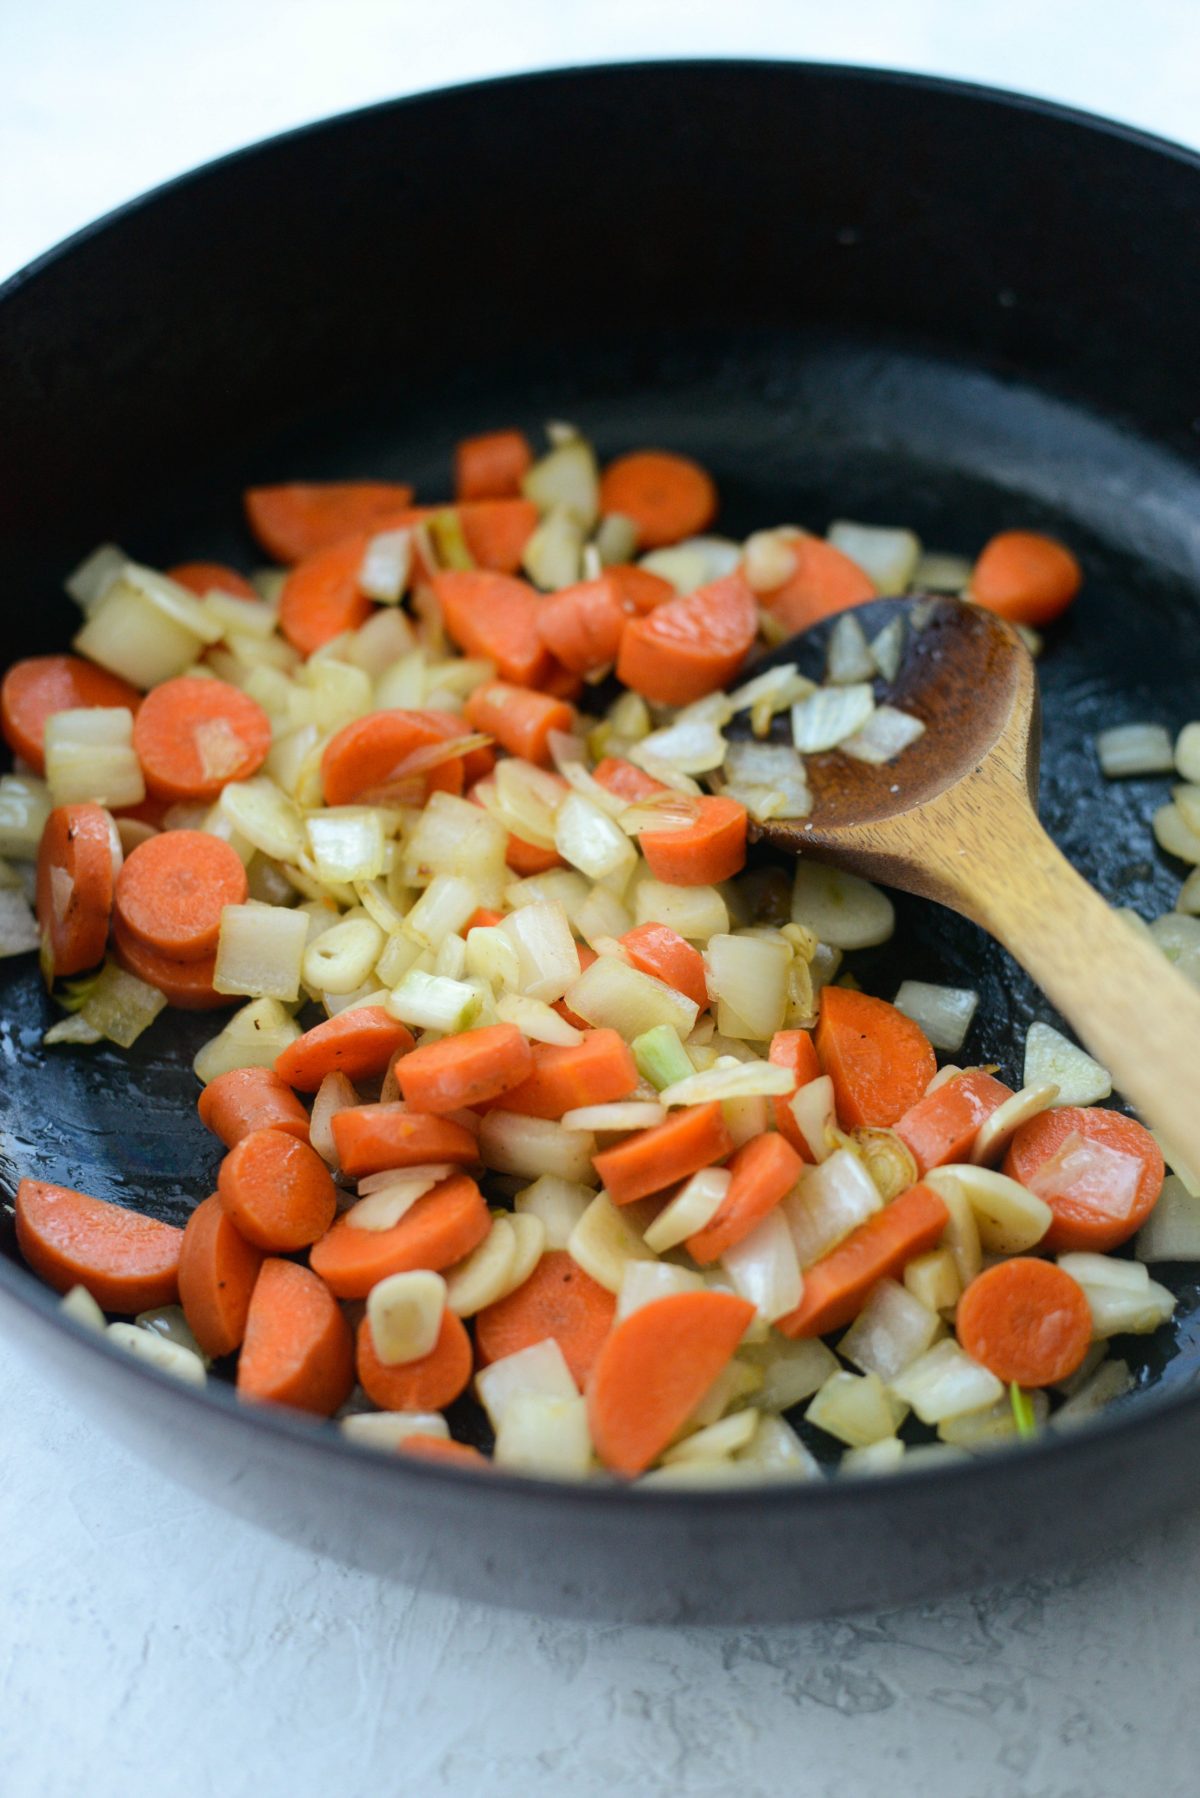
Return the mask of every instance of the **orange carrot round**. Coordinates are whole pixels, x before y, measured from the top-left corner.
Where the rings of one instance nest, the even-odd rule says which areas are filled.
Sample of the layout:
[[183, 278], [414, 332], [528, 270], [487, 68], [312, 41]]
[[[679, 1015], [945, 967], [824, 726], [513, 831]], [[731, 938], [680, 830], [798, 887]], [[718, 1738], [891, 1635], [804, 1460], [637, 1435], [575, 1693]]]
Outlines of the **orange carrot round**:
[[716, 487], [707, 472], [691, 459], [667, 451], [645, 450], [624, 455], [606, 466], [599, 491], [602, 514], [619, 513], [633, 520], [639, 548], [650, 549], [669, 545], [705, 530], [715, 516], [717, 505]]
[[341, 1217], [311, 1249], [310, 1263], [339, 1298], [365, 1298], [379, 1281], [396, 1273], [424, 1269], [440, 1271], [463, 1259], [490, 1233], [491, 1216], [475, 1181], [464, 1175], [455, 1175], [441, 1183], [418, 1200], [393, 1227], [385, 1230], [363, 1230]]
[[533, 1070], [533, 1058], [529, 1043], [515, 1025], [499, 1024], [468, 1030], [414, 1050], [398, 1059], [395, 1074], [405, 1102], [414, 1111], [438, 1115], [461, 1110], [496, 1098], [519, 1085]]
[[616, 757], [604, 757], [593, 770], [593, 777], [609, 792], [631, 804], [667, 790], [664, 784], [622, 758]]
[[468, 655], [493, 661], [499, 677], [518, 686], [540, 687], [551, 669], [551, 658], [540, 637], [537, 626], [540, 597], [527, 581], [483, 569], [442, 571], [434, 577], [433, 585], [448, 636]]
[[228, 782], [249, 778], [263, 763], [271, 744], [271, 724], [265, 712], [253, 699], [225, 681], [184, 676], [163, 683], [144, 698], [134, 723], [133, 744], [151, 795], [174, 802], [214, 800]]
[[262, 548], [275, 562], [295, 564], [352, 535], [371, 534], [377, 528], [384, 528], [394, 515], [411, 505], [413, 488], [397, 483], [350, 481], [344, 482], [282, 484], [249, 489], [245, 495], [245, 509], [250, 528]]
[[233, 1352], [243, 1341], [251, 1298], [264, 1258], [262, 1250], [251, 1244], [240, 1234], [216, 1193], [202, 1201], [190, 1217], [183, 1233], [178, 1276], [179, 1296], [189, 1326], [204, 1352], [217, 1359]]
[[955, 1076], [918, 1100], [896, 1122], [893, 1127], [912, 1152], [921, 1176], [936, 1166], [966, 1161], [982, 1124], [1013, 1094], [1011, 1089], [979, 1068]]
[[804, 1166], [802, 1158], [779, 1133], [769, 1133], [746, 1142], [728, 1163], [732, 1181], [714, 1216], [705, 1227], [688, 1238], [686, 1245], [689, 1254], [701, 1266], [712, 1264], [752, 1232], [797, 1183]]
[[[463, 739], [471, 733], [464, 720], [443, 714], [405, 710], [370, 713], [343, 727], [331, 737], [320, 759], [325, 804], [332, 806], [380, 802], [384, 797], [381, 790], [405, 776], [406, 766], [417, 753], [444, 744], [452, 733]], [[404, 800], [421, 805], [431, 791], [462, 793], [464, 772], [462, 757], [455, 755], [413, 772], [416, 790]]]
[[525, 1080], [503, 1095], [503, 1110], [554, 1120], [578, 1106], [615, 1102], [628, 1097], [638, 1084], [638, 1070], [630, 1049], [617, 1031], [609, 1029], [586, 1029], [582, 1043], [570, 1046], [533, 1044], [531, 1071]]
[[851, 1322], [863, 1306], [872, 1287], [884, 1277], [899, 1277], [908, 1261], [936, 1246], [950, 1217], [943, 1199], [927, 1185], [919, 1184], [907, 1190], [857, 1228], [836, 1247], [805, 1271], [801, 1305], [776, 1322], [781, 1333], [792, 1338], [822, 1336]]
[[618, 582], [609, 573], [594, 579], [567, 587], [544, 598], [537, 614], [538, 628], [543, 641], [554, 656], [568, 668], [580, 674], [587, 674], [607, 667], [615, 661], [624, 627], [630, 612], [636, 609], [632, 602], [623, 599]]
[[551, 763], [549, 737], [552, 732], [570, 733], [574, 724], [574, 715], [570, 706], [562, 700], [525, 688], [498, 681], [484, 684], [473, 691], [465, 706], [465, 717], [474, 730], [488, 733], [513, 754], [547, 768]]
[[[772, 1064], [785, 1067], [792, 1073], [798, 1090], [820, 1075], [821, 1069], [811, 1035], [806, 1029], [775, 1032], [770, 1045], [768, 1059]], [[772, 1101], [776, 1128], [805, 1162], [812, 1159], [810, 1148], [799, 1129], [792, 1112], [789, 1097], [776, 1097]]]
[[415, 1432], [404, 1437], [398, 1445], [399, 1452], [416, 1458], [459, 1465], [475, 1470], [490, 1470], [493, 1463], [475, 1447], [451, 1438], [445, 1438], [421, 1432]]
[[308, 1030], [277, 1056], [273, 1071], [292, 1088], [304, 1092], [316, 1092], [327, 1074], [338, 1071], [354, 1082], [384, 1075], [395, 1056], [413, 1048], [411, 1032], [380, 1006], [350, 1008]]
[[799, 633], [820, 620], [875, 598], [877, 589], [868, 575], [844, 553], [820, 538], [806, 535], [790, 541], [788, 546], [794, 556], [795, 568], [783, 585], [759, 596], [762, 605], [789, 633]]
[[413, 1112], [401, 1103], [378, 1103], [359, 1106], [334, 1114], [330, 1124], [341, 1170], [354, 1179], [393, 1169], [441, 1163], [470, 1166], [479, 1160], [476, 1138], [468, 1127], [454, 1119]]
[[231, 1149], [245, 1136], [258, 1129], [274, 1128], [305, 1142], [309, 1141], [309, 1116], [290, 1087], [272, 1070], [264, 1067], [248, 1067], [230, 1070], [213, 1079], [202, 1091], [197, 1102], [200, 1121]]
[[81, 1283], [104, 1310], [129, 1315], [176, 1301], [183, 1231], [155, 1219], [71, 1189], [25, 1178], [19, 1184], [14, 1203], [17, 1243], [28, 1265], [55, 1291], [62, 1293]]
[[630, 964], [684, 995], [704, 1010], [709, 1003], [703, 958], [697, 950], [676, 932], [665, 925], [647, 922], [624, 934], [620, 940]]
[[428, 1356], [396, 1365], [383, 1364], [376, 1351], [368, 1318], [363, 1317], [358, 1328], [356, 1350], [358, 1379], [368, 1397], [383, 1410], [406, 1412], [429, 1412], [441, 1410], [460, 1396], [470, 1381], [472, 1370], [472, 1348], [469, 1335], [458, 1316], [447, 1308], [443, 1312], [438, 1338]]
[[919, 1026], [887, 1002], [847, 988], [828, 986], [822, 990], [815, 1045], [823, 1072], [832, 1078], [838, 1117], [846, 1127], [890, 1127], [922, 1097], [937, 1068], [935, 1053]]
[[703, 796], [692, 801], [695, 811], [694, 822], [678, 828], [641, 831], [638, 844], [654, 877], [668, 884], [680, 886], [714, 885], [733, 877], [744, 867], [746, 858], [747, 808], [726, 796]]
[[677, 596], [677, 590], [668, 579], [636, 564], [615, 564], [605, 570], [605, 576], [614, 586], [618, 596], [626, 606], [640, 613], [652, 612], [657, 606]]
[[177, 565], [166, 570], [167, 577], [202, 598], [211, 591], [249, 600], [257, 600], [259, 596], [252, 584], [238, 572], [219, 562], [195, 561]]
[[725, 686], [736, 677], [756, 635], [758, 616], [756, 601], [742, 573], [737, 571], [688, 595], [661, 604], [645, 616], [630, 618], [623, 631], [617, 662], [617, 675], [623, 684], [655, 703], [676, 706], [685, 705]]
[[44, 732], [47, 719], [58, 712], [96, 707], [127, 708], [136, 713], [142, 695], [126, 681], [73, 655], [57, 654], [24, 659], [11, 665], [0, 684], [0, 726], [9, 748], [39, 774], [44, 774]]
[[225, 1157], [218, 1173], [219, 1198], [241, 1234], [252, 1244], [271, 1252], [291, 1253], [316, 1242], [329, 1228], [337, 1212], [337, 1193], [325, 1163], [311, 1146], [273, 1128], [261, 1128], [243, 1137]]
[[1082, 584], [1082, 571], [1076, 556], [1055, 540], [1034, 532], [1016, 530], [999, 533], [988, 542], [975, 565], [971, 578], [970, 598], [1013, 622], [1040, 627], [1053, 621], [1072, 603]]
[[539, 521], [538, 509], [533, 502], [518, 497], [486, 499], [459, 502], [456, 509], [468, 551], [480, 568], [511, 575], [518, 571], [526, 545]]
[[347, 1400], [354, 1383], [353, 1343], [350, 1330], [333, 1296], [315, 1274], [296, 1263], [280, 1259], [265, 1260], [251, 1298], [237, 1372], [237, 1395], [246, 1401], [289, 1406], [324, 1417], [330, 1416]]
[[246, 871], [236, 852], [225, 840], [197, 830], [163, 831], [137, 846], [125, 861], [115, 884], [116, 913], [125, 930], [160, 955], [183, 961], [200, 960], [216, 949], [223, 907], [244, 903], [248, 891]]
[[460, 441], [455, 448], [455, 497], [461, 501], [513, 498], [520, 496], [522, 480], [533, 463], [533, 452], [524, 433], [515, 429], [504, 429], [471, 437]]
[[475, 1315], [476, 1353], [481, 1366], [515, 1353], [538, 1342], [551, 1339], [558, 1343], [576, 1384], [583, 1389], [603, 1343], [614, 1323], [616, 1298], [578, 1266], [566, 1250], [546, 1250], [529, 1278], [515, 1290]]
[[1100, 1108], [1061, 1107], [1039, 1114], [1017, 1129], [1003, 1164], [1003, 1171], [1037, 1194], [1051, 1209], [1054, 1218], [1039, 1246], [1054, 1253], [1081, 1250], [1104, 1253], [1127, 1241], [1145, 1223], [1161, 1192], [1165, 1173], [1163, 1156], [1154, 1138], [1139, 1122], [1116, 1112]]
[[131, 933], [117, 914], [113, 922], [112, 941], [117, 960], [126, 970], [163, 993], [169, 1004], [178, 1009], [191, 1010], [213, 1010], [240, 1003], [236, 997], [218, 993], [212, 983], [215, 971], [215, 952], [198, 959], [183, 960], [162, 954]]
[[1053, 1263], [1030, 1257], [1016, 1257], [996, 1264], [973, 1279], [959, 1299], [954, 1324], [961, 1348], [1006, 1383], [1035, 1388], [1055, 1384], [1069, 1377], [1081, 1364], [1091, 1344], [1092, 1320], [1086, 1296], [1077, 1281]]
[[358, 629], [372, 615], [373, 603], [362, 591], [358, 582], [369, 538], [361, 534], [337, 541], [297, 562], [288, 575], [280, 594], [278, 622], [284, 636], [305, 658], [341, 633]]
[[78, 973], [97, 965], [104, 957], [114, 892], [114, 825], [109, 812], [97, 805], [86, 803], [58, 807], [51, 813], [42, 834], [37, 861], [36, 914], [42, 937], [44, 965], [48, 980]]
[[611, 1470], [630, 1477], [642, 1473], [671, 1442], [731, 1358], [755, 1313], [750, 1302], [729, 1294], [708, 1291], [673, 1294], [641, 1306], [613, 1329], [599, 1349], [588, 1384], [587, 1401], [590, 1431], [599, 1458]]
[[734, 1148], [719, 1102], [674, 1111], [663, 1123], [630, 1135], [614, 1146], [594, 1155], [594, 1168], [615, 1205], [624, 1205], [658, 1192], [704, 1168], [724, 1160]]

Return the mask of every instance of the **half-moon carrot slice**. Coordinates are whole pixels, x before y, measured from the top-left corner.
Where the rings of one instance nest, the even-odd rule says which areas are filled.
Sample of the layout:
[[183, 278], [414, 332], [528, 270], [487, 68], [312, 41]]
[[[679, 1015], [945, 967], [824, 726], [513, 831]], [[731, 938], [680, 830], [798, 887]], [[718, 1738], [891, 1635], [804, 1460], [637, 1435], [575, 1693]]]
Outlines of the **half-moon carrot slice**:
[[291, 1088], [271, 1069], [257, 1066], [230, 1070], [218, 1076], [203, 1088], [197, 1103], [200, 1120], [230, 1149], [252, 1131], [264, 1128], [278, 1129], [307, 1144], [310, 1130], [309, 1116]]
[[419, 1270], [441, 1271], [467, 1256], [490, 1233], [491, 1216], [475, 1181], [463, 1174], [447, 1179], [421, 1197], [395, 1225], [383, 1231], [365, 1230], [340, 1217], [311, 1250], [310, 1263], [340, 1298], [365, 1298], [379, 1281], [395, 1273]]
[[443, 1311], [438, 1338], [428, 1355], [409, 1362], [393, 1365], [382, 1363], [376, 1351], [368, 1318], [362, 1318], [357, 1332], [356, 1355], [358, 1378], [368, 1397], [383, 1410], [410, 1412], [440, 1411], [461, 1395], [470, 1380], [473, 1362], [471, 1340], [461, 1320], [448, 1308]]
[[180, 1299], [188, 1324], [204, 1352], [216, 1359], [232, 1353], [243, 1341], [252, 1293], [264, 1259], [263, 1251], [243, 1238], [216, 1193], [202, 1201], [190, 1217], [183, 1233], [178, 1280]]
[[18, 1186], [14, 1207], [18, 1246], [32, 1269], [57, 1292], [64, 1292], [81, 1283], [104, 1310], [131, 1315], [176, 1301], [183, 1231], [163, 1222], [74, 1190], [26, 1178]]
[[411, 1111], [401, 1102], [360, 1105], [334, 1114], [330, 1123], [342, 1172], [355, 1179], [387, 1170], [447, 1162], [468, 1167], [479, 1160], [477, 1141], [470, 1128], [455, 1119]]
[[414, 1038], [409, 1030], [380, 1006], [349, 1008], [305, 1032], [278, 1055], [274, 1065], [275, 1071], [292, 1089], [315, 1093], [328, 1073], [340, 1072], [353, 1082], [384, 1075], [396, 1055], [412, 1050]]
[[475, 1342], [480, 1366], [498, 1360], [549, 1338], [557, 1341], [576, 1384], [583, 1389], [601, 1347], [614, 1324], [616, 1297], [587, 1274], [565, 1250], [545, 1251], [530, 1277], [512, 1293], [479, 1311], [475, 1318]]
[[414, 490], [406, 484], [366, 481], [290, 483], [251, 488], [245, 494], [245, 510], [251, 530], [264, 551], [277, 562], [294, 564], [352, 535], [373, 532], [411, 504]]
[[337, 1211], [337, 1193], [325, 1163], [310, 1145], [270, 1127], [256, 1130], [243, 1137], [224, 1158], [218, 1174], [219, 1198], [243, 1237], [268, 1252], [292, 1252], [313, 1244], [330, 1228]]
[[284, 1405], [323, 1416], [331, 1416], [349, 1395], [354, 1383], [354, 1358], [351, 1332], [333, 1296], [316, 1274], [294, 1262], [278, 1259], [265, 1260], [252, 1294], [237, 1372], [237, 1396], [248, 1401]]
[[105, 953], [114, 892], [114, 860], [119, 859], [119, 842], [110, 813], [98, 805], [86, 803], [59, 807], [52, 812], [43, 831], [37, 862], [36, 914], [42, 938], [44, 972], [49, 980], [82, 972], [100, 963]]
[[[416, 752], [445, 744], [452, 732], [465, 739], [471, 732], [462, 719], [439, 713], [399, 709], [372, 713], [349, 723], [331, 737], [321, 758], [322, 785], [327, 806], [348, 805], [389, 785]], [[432, 790], [461, 794], [464, 777], [463, 757], [454, 755], [419, 772], [420, 789], [415, 802], [421, 804]]]

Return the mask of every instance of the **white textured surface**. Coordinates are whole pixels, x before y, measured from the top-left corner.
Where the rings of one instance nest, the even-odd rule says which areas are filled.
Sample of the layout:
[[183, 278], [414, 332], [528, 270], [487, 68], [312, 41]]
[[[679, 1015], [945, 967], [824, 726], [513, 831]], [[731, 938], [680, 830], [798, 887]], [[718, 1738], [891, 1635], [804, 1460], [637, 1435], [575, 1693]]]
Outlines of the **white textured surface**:
[[[785, 1631], [700, 1632], [592, 1627], [500, 1614], [381, 1584], [276, 1542], [147, 1471], [97, 1432], [23, 1354], [0, 1342], [5, 1454], [0, 1487], [0, 1783], [5, 1798], [103, 1798], [151, 1788], [177, 1798], [336, 1791], [528, 1798], [804, 1793], [804, 1798], [921, 1792], [932, 1798], [1170, 1798], [1193, 1790], [1200, 1518], [1182, 1520], [1104, 1566], [1021, 1583], [993, 1595]], [[46, 0], [36, 9], [0, 0], [0, 275], [113, 204], [203, 158], [310, 117], [445, 80], [561, 62], [679, 53], [782, 54], [920, 67], [1044, 93], [1197, 142], [1200, 10], [1186, 0], [1006, 0], [859, 0], [850, 8], [810, 0], [643, 0], [407, 3], [403, 0]]]

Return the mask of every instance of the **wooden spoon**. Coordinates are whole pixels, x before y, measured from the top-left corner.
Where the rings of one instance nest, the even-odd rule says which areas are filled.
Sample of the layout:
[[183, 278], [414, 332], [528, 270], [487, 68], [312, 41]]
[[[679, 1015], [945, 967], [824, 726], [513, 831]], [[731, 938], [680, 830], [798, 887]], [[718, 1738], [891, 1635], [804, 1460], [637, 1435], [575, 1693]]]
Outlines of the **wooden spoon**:
[[[923, 721], [926, 733], [889, 764], [872, 766], [835, 751], [806, 758], [814, 803], [810, 819], [755, 826], [758, 838], [943, 904], [986, 928], [1028, 971], [1145, 1120], [1157, 1128], [1190, 1167], [1200, 1172], [1200, 993], [1143, 933], [1120, 918], [1063, 857], [1036, 818], [1040, 729], [1038, 689], [1032, 659], [1012, 625], [961, 599], [874, 602], [858, 612], [871, 635], [892, 616], [905, 619], [906, 653], [886, 699]], [[770, 664], [797, 662], [803, 671], [820, 674], [828, 624], [792, 639], [771, 654]]]

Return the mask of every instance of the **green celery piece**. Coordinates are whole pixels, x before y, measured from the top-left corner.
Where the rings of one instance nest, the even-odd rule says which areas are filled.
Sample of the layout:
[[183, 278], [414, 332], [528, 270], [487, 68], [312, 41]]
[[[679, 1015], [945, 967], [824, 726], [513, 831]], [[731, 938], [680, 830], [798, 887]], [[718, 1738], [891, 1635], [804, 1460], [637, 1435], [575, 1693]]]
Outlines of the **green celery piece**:
[[433, 514], [428, 520], [427, 526], [440, 564], [444, 568], [461, 570], [472, 569], [475, 564], [467, 545], [459, 514], [454, 508], [447, 507]]
[[695, 1070], [675, 1030], [669, 1024], [661, 1024], [633, 1039], [632, 1050], [640, 1074], [660, 1091], [693, 1074]]
[[1037, 1433], [1036, 1419], [1029, 1396], [1017, 1382], [1011, 1382], [1010, 1387], [1010, 1399], [1018, 1436], [1022, 1439], [1032, 1439]]

